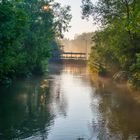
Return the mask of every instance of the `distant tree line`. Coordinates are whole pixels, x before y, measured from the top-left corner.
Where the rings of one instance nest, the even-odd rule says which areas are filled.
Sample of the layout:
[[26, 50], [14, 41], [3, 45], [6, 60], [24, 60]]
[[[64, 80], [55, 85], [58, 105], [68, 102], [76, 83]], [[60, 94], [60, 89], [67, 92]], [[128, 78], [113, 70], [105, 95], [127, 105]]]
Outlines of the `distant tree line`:
[[93, 38], [94, 43], [95, 41], [95, 45], [96, 46], [92, 47], [92, 52], [90, 58], [90, 65], [93, 69], [94, 68], [94, 64], [97, 63], [99, 64], [99, 71], [108, 72], [108, 71], [113, 73], [113, 74], [122, 72], [122, 74], [119, 74], [121, 79], [122, 75], [123, 74], [127, 75], [126, 76], [128, 81], [134, 85], [135, 87], [140, 88], [140, 0], [98, 0], [95, 5], [91, 0], [82, 0], [82, 12], [83, 18], [88, 18], [92, 16], [94, 20], [94, 22], [101, 26], [100, 30], [96, 32], [95, 36]]
[[75, 34], [75, 38], [73, 39], [64, 39], [62, 40], [62, 44], [64, 44], [64, 51], [68, 51], [71, 52], [69, 51], [76, 52], [87, 52], [85, 51], [89, 52], [91, 51], [91, 47], [93, 32], [88, 32], [90, 33], [84, 33], [76, 35]]
[[57, 37], [63, 37], [63, 32], [69, 28], [69, 22], [71, 19], [70, 11], [70, 7], [66, 6], [62, 7], [59, 3], [57, 3], [52, 0], [0, 0], [0, 83], [7, 81], [9, 81], [14, 78], [18, 76], [25, 76], [30, 75], [37, 72], [38, 73], [42, 72], [44, 63], [49, 57], [51, 53], [52, 47]]

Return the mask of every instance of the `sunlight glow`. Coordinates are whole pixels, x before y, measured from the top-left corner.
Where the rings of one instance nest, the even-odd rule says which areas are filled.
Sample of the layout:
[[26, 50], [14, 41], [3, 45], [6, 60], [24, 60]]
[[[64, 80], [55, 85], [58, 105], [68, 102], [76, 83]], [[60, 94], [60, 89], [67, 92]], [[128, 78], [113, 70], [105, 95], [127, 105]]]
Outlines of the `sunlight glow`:
[[43, 10], [47, 11], [51, 10], [50, 9], [49, 5], [45, 5], [44, 7], [43, 5]]
[[[80, 17], [82, 17], [82, 10], [80, 6], [82, 5], [82, 0], [54, 0], [57, 2], [61, 3], [63, 5], [69, 5], [71, 6], [71, 10], [72, 18], [70, 25], [71, 27], [68, 32], [67, 31], [64, 35], [65, 37], [70, 39], [74, 39], [75, 35], [80, 34], [82, 34], [84, 32], [93, 32], [98, 29], [97, 28], [94, 24], [93, 26], [93, 21], [91, 17], [89, 20], [90, 21], [84, 20]], [[98, 0], [94, 0], [95, 3]]]

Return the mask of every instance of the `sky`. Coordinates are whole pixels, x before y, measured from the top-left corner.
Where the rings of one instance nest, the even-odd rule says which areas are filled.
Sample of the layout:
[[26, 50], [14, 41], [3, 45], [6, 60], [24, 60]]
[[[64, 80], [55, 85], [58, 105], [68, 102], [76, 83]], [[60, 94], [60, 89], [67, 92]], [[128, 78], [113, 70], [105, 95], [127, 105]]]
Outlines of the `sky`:
[[[71, 10], [72, 18], [70, 25], [71, 27], [68, 32], [67, 31], [64, 35], [65, 38], [73, 39], [75, 35], [80, 34], [84, 32], [91, 32], [96, 30], [97, 28], [94, 24], [93, 26], [93, 21], [91, 20], [87, 21], [85, 18], [84, 20], [81, 18], [82, 16], [81, 12], [82, 10], [80, 6], [82, 5], [82, 1], [81, 3], [82, 0], [54, 0], [57, 2], [61, 3], [63, 5], [69, 5], [71, 6]], [[94, 1], [98, 1], [96, 0], [91, 0]]]

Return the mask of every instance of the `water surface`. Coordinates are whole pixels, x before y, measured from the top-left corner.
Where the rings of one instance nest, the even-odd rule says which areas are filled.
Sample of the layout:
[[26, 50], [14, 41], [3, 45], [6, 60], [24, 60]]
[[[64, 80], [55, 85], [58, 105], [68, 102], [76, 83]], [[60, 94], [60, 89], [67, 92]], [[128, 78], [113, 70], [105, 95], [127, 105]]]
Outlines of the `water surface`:
[[[97, 79], [89, 73], [87, 68], [84, 63], [64, 63], [64, 65], [60, 64], [53, 64], [49, 65], [49, 76], [35, 77], [29, 78], [31, 79], [17, 80], [10, 88], [0, 87], [0, 140], [16, 140], [20, 139], [27, 140], [140, 140], [140, 106], [139, 101], [132, 97], [127, 88], [123, 87], [119, 88], [114, 85], [110, 80]], [[40, 87], [43, 80], [48, 78], [49, 84], [48, 88], [44, 89]]]

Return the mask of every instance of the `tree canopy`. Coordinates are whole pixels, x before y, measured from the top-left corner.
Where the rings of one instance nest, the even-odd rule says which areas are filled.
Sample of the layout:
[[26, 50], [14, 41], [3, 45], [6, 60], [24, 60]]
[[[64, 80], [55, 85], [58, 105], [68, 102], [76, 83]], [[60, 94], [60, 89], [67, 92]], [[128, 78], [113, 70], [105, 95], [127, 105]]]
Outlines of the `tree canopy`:
[[111, 71], [113, 66], [117, 68], [116, 69], [115, 72], [122, 71], [126, 71], [128, 78], [128, 80], [134, 83], [134, 85], [139, 85], [140, 83], [140, 72], [139, 68], [140, 62], [139, 64], [140, 44], [140, 9], [139, 11], [140, 5], [140, 1], [138, 0], [98, 0], [96, 4], [93, 4], [92, 1], [88, 0], [82, 0], [82, 11], [83, 18], [88, 18], [92, 16], [94, 20], [94, 23], [98, 23], [101, 26], [99, 31], [96, 32], [96, 34], [93, 39], [96, 45], [92, 48], [91, 58], [90, 60], [92, 67], [94, 63], [94, 61], [98, 62], [100, 65], [101, 63], [105, 65], [106, 70]]
[[69, 27], [69, 23], [72, 18], [70, 12], [70, 6], [63, 7], [58, 3], [57, 3], [52, 0], [1, 0], [0, 3], [0, 60], [0, 79], [1, 83], [5, 79], [11, 79], [16, 76], [27, 75], [38, 71], [38, 72], [42, 70], [42, 63], [50, 56], [51, 46], [53, 41], [57, 38], [63, 36], [64, 31], [67, 31]]

